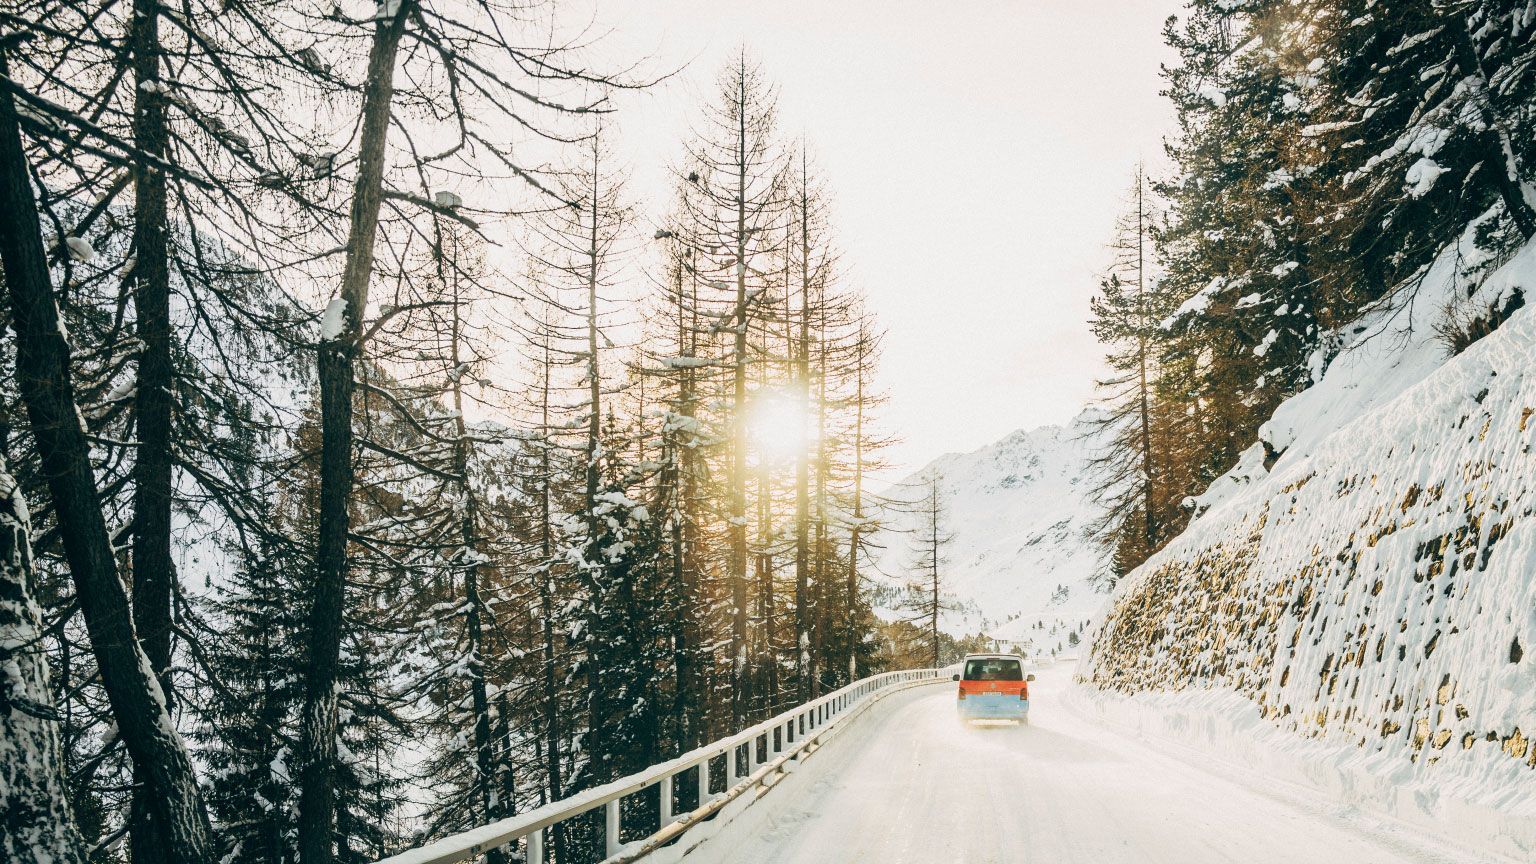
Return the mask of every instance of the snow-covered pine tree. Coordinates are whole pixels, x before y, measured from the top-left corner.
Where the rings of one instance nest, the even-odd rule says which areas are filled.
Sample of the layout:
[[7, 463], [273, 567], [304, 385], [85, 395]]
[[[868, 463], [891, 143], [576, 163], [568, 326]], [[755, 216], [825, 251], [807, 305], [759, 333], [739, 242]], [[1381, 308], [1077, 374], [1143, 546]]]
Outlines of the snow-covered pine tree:
[[206, 615], [218, 635], [204, 650], [204, 665], [211, 683], [200, 714], [204, 724], [193, 730], [200, 760], [209, 767], [207, 794], [222, 846], [221, 860], [234, 864], [267, 864], [291, 860], [296, 841], [297, 784], [293, 764], [294, 742], [291, 733], [297, 714], [303, 651], [301, 640], [303, 619], [292, 599], [302, 593], [293, 574], [302, 573], [309, 557], [283, 545], [265, 545], [248, 553], [238, 570], [229, 576]]
[[1181, 60], [1164, 71], [1180, 128], [1167, 147], [1177, 166], [1176, 176], [1154, 186], [1166, 206], [1167, 220], [1158, 230], [1158, 265], [1164, 290], [1183, 300], [1163, 324], [1162, 364], [1188, 374], [1174, 389], [1185, 410], [1200, 413], [1197, 478], [1210, 479], [1230, 467], [1280, 401], [1310, 381], [1312, 352], [1319, 344], [1319, 275], [1325, 268], [1317, 261], [1314, 224], [1323, 202], [1316, 190], [1326, 177], [1318, 168], [1319, 150], [1302, 134], [1311, 112], [1309, 68], [1315, 60], [1306, 23], [1287, 0], [1197, 0], [1189, 5], [1183, 21], [1170, 20], [1164, 35]]
[[651, 550], [637, 539], [650, 515], [644, 505], [629, 495], [628, 484], [639, 480], [622, 461], [624, 443], [615, 437], [610, 413], [626, 379], [608, 330], [617, 326], [612, 298], [636, 241], [633, 210], [625, 198], [623, 176], [600, 128], [584, 144], [572, 167], [561, 176], [557, 193], [567, 204], [549, 211], [537, 224], [538, 244], [529, 250], [545, 278], [545, 300], [564, 320], [565, 350], [579, 377], [571, 383], [571, 409], [582, 434], [572, 443], [579, 472], [571, 484], [577, 506], [564, 523], [562, 556], [580, 588], [579, 633], [574, 637], [582, 661], [574, 671], [585, 687], [584, 764], [571, 781], [576, 789], [608, 780], [631, 753], [655, 752], [656, 741], [633, 740], [637, 726], [654, 730], [654, 722], [637, 720], [636, 709], [648, 715], [655, 708], [638, 700], [636, 691], [649, 686], [647, 647], [627, 638], [625, 622], [637, 613], [634, 581], [647, 565], [639, 559]]
[[[410, 447], [400, 455], [429, 469], [414, 479], [410, 505], [382, 534], [396, 561], [410, 563], [419, 574], [405, 577], [409, 586], [396, 628], [416, 631], [401, 699], [413, 702], [407, 723], [419, 732], [429, 756], [423, 769], [440, 791], [426, 807], [418, 835], [422, 841], [508, 816], [516, 805], [512, 756], [497, 696], [508, 687], [515, 616], [495, 611], [528, 585], [514, 576], [518, 547], [510, 514], [504, 503], [519, 451], [510, 430], [494, 423], [470, 421], [468, 414], [493, 411], [502, 392], [488, 382], [488, 358], [496, 349], [496, 328], [487, 320], [486, 307], [505, 293], [495, 272], [487, 266], [474, 233], [451, 219], [432, 218], [427, 249], [412, 266], [419, 278], [398, 283], [390, 305], [396, 312], [374, 349], [412, 385], [395, 396], [389, 383], [371, 375], [366, 386], [384, 398], [414, 430]], [[375, 433], [363, 430], [372, 448]]]
[[[658, 403], [658, 463], [653, 513], [664, 536], [672, 593], [677, 607], [671, 630], [674, 676], [670, 711], [677, 749], [685, 752], [700, 744], [708, 728], [709, 687], [707, 675], [717, 665], [710, 645], [707, 543], [709, 479], [705, 452], [716, 444], [705, 421], [702, 395], [711, 362], [707, 354], [711, 338], [700, 304], [700, 275], [695, 265], [699, 253], [679, 240], [676, 230], [659, 229], [656, 239], [662, 242], [663, 269], [634, 366], [640, 376], [654, 378], [653, 397]], [[680, 194], [689, 194], [686, 184]]]
[[[572, 360], [562, 350], [561, 313], [549, 303], [538, 303], [521, 324], [526, 329], [525, 359], [533, 373], [533, 384], [525, 394], [530, 430], [524, 437], [520, 487], [529, 504], [523, 531], [528, 549], [519, 563], [534, 586], [530, 612], [537, 658], [530, 709], [537, 757], [531, 771], [540, 779], [540, 801], [561, 800], [567, 793], [581, 759], [584, 725], [579, 721], [583, 700], [571, 670], [577, 662], [573, 647], [579, 605], [569, 601], [577, 593], [568, 564], [560, 555], [559, 519], [575, 501], [568, 480], [579, 472], [568, 450], [561, 446], [562, 435], [576, 423], [560, 404], [560, 382]], [[565, 861], [569, 844], [565, 829], [557, 826], [548, 844], [555, 861]], [[538, 283], [547, 278], [535, 269], [528, 281]]]
[[353, 409], [356, 367], [361, 355], [381, 200], [398, 52], [413, 0], [403, 0], [391, 15], [380, 15], [375, 25], [364, 82], [358, 170], [353, 182], [344, 271], [339, 290], [324, 313], [317, 351], [321, 426], [320, 477], [315, 540], [315, 575], [310, 593], [303, 703], [297, 763], [300, 771], [299, 846], [301, 864], [332, 864], [336, 859], [339, 718], [337, 701], [346, 628], [349, 538], [354, 481]]
[[[1328, 151], [1337, 208], [1323, 224], [1342, 278], [1359, 286], [1348, 309], [1354, 309], [1422, 273], [1432, 259], [1469, 226], [1480, 222], [1477, 240], [1497, 256], [1536, 234], [1536, 145], [1532, 145], [1532, 100], [1536, 93], [1529, 4], [1507, 0], [1444, 2], [1401, 0], [1385, 6], [1354, 0], [1325, 4], [1320, 30], [1326, 37], [1319, 48], [1316, 122], [1305, 131]], [[1498, 218], [1482, 220], [1494, 208]]]

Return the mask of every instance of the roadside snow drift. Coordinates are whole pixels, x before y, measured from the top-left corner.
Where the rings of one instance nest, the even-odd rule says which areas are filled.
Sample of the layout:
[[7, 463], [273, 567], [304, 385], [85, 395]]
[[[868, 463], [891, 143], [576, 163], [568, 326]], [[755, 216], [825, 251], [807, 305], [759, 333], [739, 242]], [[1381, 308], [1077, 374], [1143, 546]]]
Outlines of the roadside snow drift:
[[[1231, 736], [1254, 737], [1253, 725], [1234, 714], [1234, 695], [1247, 703], [1250, 717], [1294, 735], [1314, 738], [1341, 770], [1384, 780], [1365, 796], [1394, 813], [1481, 822], [1489, 847], [1529, 855], [1536, 845], [1536, 528], [1536, 312], [1528, 306], [1454, 359], [1433, 332], [1451, 298], [1465, 294], [1453, 255], [1446, 255], [1419, 287], [1361, 319], [1318, 384], [1284, 404], [1237, 467], [1193, 503], [1200, 514], [1182, 535], [1119, 585], [1079, 673], [1082, 679], [1114, 692], [1185, 691], [1157, 697], [1157, 712], [1187, 714], [1184, 729], [1219, 716]], [[1471, 299], [1484, 305], [1519, 290], [1536, 299], [1536, 244], [1496, 270]]]

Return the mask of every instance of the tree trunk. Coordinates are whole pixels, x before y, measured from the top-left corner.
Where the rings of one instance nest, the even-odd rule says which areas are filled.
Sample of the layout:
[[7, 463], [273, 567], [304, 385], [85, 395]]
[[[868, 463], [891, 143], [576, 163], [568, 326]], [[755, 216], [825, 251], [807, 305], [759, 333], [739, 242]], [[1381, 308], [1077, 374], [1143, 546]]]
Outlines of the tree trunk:
[[827, 399], [828, 370], [827, 311], [824, 291], [818, 289], [818, 343], [817, 362], [814, 371], [809, 371], [809, 331], [805, 334], [807, 377], [816, 381], [816, 428], [814, 501], [811, 519], [814, 529], [812, 567], [808, 575], [809, 583], [806, 659], [807, 676], [810, 683], [808, 698], [820, 696], [818, 659], [821, 655], [825, 628], [822, 623], [821, 610], [827, 578], [827, 563], [830, 559], [828, 536], [828, 479], [829, 447]]
[[939, 513], [938, 481], [934, 479], [933, 483], [931, 519], [931, 590], [930, 623], [931, 657], [930, 667], [939, 668], [939, 629], [938, 622], [941, 599], [940, 594], [938, 521]]
[[606, 628], [607, 610], [602, 609], [602, 594], [608, 587], [601, 563], [604, 557], [603, 520], [596, 513], [601, 480], [600, 462], [602, 455], [601, 420], [602, 411], [597, 308], [599, 269], [599, 215], [601, 211], [599, 192], [599, 147], [594, 139], [592, 151], [590, 199], [588, 216], [591, 220], [587, 251], [586, 296], [587, 375], [588, 399], [587, 438], [584, 450], [584, 512], [587, 534], [583, 565], [591, 596], [588, 608], [589, 621], [585, 636], [593, 644], [587, 662], [588, 711], [589, 715], [587, 751], [598, 782], [609, 780], [613, 754], [607, 752], [608, 722], [604, 689], [606, 636], [600, 628]]
[[866, 348], [868, 344], [863, 320], [860, 320], [857, 337], [858, 353], [855, 368], [855, 418], [852, 444], [854, 457], [853, 524], [850, 533], [848, 564], [846, 575], [845, 637], [848, 645], [847, 669], [849, 684], [857, 679], [857, 662], [858, 644], [856, 640], [858, 624], [858, 560], [861, 544], [861, 532], [863, 519], [862, 498], [864, 467], [864, 419], [865, 409], [864, 380], [867, 359]]
[[[136, 638], [129, 601], [118, 573], [99, 500], [87, 443], [70, 376], [69, 353], [54, 300], [38, 221], [12, 95], [0, 95], [0, 208], [14, 216], [0, 220], [0, 248], [16, 337], [16, 379], [36, 441], [43, 476], [47, 477], [59, 533], [101, 677], [120, 736], [133, 761], [135, 775], [147, 785], [154, 820], [161, 826], [167, 861], [201, 864], [210, 857], [210, 827], [189, 757], [172, 725], [164, 695]], [[8, 65], [0, 54], [0, 74], [9, 75]]]
[[[137, 446], [133, 472], [134, 500], [131, 585], [134, 623], [142, 645], [170, 706], [175, 704], [170, 674], [174, 572], [171, 551], [172, 444], [172, 378], [166, 189], [165, 172], [139, 164], [133, 173], [135, 196], [133, 251], [134, 302], [137, 334], [143, 346], [138, 363], [134, 410]], [[164, 157], [167, 141], [164, 95], [158, 92], [159, 65], [158, 0], [135, 0], [129, 36], [135, 82], [133, 130], [134, 144], [147, 155]], [[135, 864], [162, 862], [165, 843], [151, 817], [150, 791], [143, 778], [136, 775], [130, 816], [132, 856]]]
[[927, 593], [926, 603], [919, 609], [926, 615], [930, 654], [930, 667], [937, 668], [940, 662], [940, 641], [939, 618], [943, 606], [941, 584], [941, 553], [946, 541], [941, 525], [943, 510], [939, 475], [935, 472], [927, 479], [928, 487], [922, 513], [927, 523], [924, 527], [925, 558], [921, 562], [926, 565]]
[[1146, 332], [1150, 325], [1147, 312], [1145, 290], [1144, 250], [1146, 234], [1144, 198], [1144, 178], [1138, 166], [1136, 196], [1137, 242], [1136, 265], [1138, 308], [1137, 322], [1138, 330], [1139, 401], [1140, 433], [1143, 477], [1144, 541], [1145, 545], [1143, 559], [1151, 555], [1156, 545], [1159, 533], [1155, 510], [1154, 470], [1151, 437], [1149, 378]]
[[809, 264], [810, 244], [808, 218], [809, 201], [805, 184], [805, 155], [802, 143], [802, 168], [799, 201], [800, 302], [799, 333], [794, 345], [794, 373], [798, 405], [799, 439], [796, 453], [795, 500], [795, 652], [797, 695], [802, 703], [812, 698], [810, 641], [809, 576], [810, 567], [809, 530], [810, 514], [809, 471], [810, 456], [806, 428], [810, 399], [809, 343], [810, 337], [810, 279]]
[[[556, 662], [554, 616], [555, 590], [553, 564], [553, 504], [550, 486], [552, 469], [549, 454], [550, 443], [546, 437], [540, 450], [540, 552], [539, 595], [543, 645], [542, 668], [544, 697], [542, 706], [544, 717], [546, 785], [550, 802], [563, 798], [562, 764], [560, 742], [558, 679], [555, 668]], [[552, 361], [546, 332], [542, 349], [540, 403], [542, 433], [547, 436], [550, 426]], [[566, 860], [563, 826], [556, 825], [551, 828], [551, 850], [554, 863], [561, 864]]]
[[84, 846], [69, 803], [49, 672], [43, 648], [42, 616], [33, 594], [33, 566], [28, 512], [18, 484], [10, 474], [6, 460], [0, 454], [0, 667], [10, 671], [0, 682], [0, 794], [0, 860], [15, 862], [44, 861], [60, 864], [85, 864]]
[[[703, 700], [702, 652], [704, 643], [699, 624], [703, 605], [696, 557], [696, 517], [697, 435], [689, 422], [678, 432], [673, 457], [676, 461], [676, 497], [672, 530], [675, 577], [683, 596], [677, 649], [677, 712], [679, 751], [686, 752], [699, 745], [703, 725], [700, 707]], [[682, 355], [694, 357], [698, 352], [697, 273], [690, 260], [688, 283], [689, 295], [685, 300], [681, 265], [677, 275], [678, 346]], [[690, 421], [695, 417], [695, 371], [685, 367], [679, 373], [678, 413]], [[683, 436], [691, 439], [682, 443]]]
[[[470, 437], [464, 415], [463, 382], [465, 376], [461, 349], [463, 326], [457, 269], [457, 234], [450, 231], [446, 242], [453, 244], [455, 268], [452, 273], [439, 272], [440, 277], [451, 283], [452, 300], [449, 365], [455, 371], [451, 378], [451, 396], [454, 413], [455, 437], [453, 459], [463, 510], [460, 520], [461, 565], [464, 569], [465, 633], [468, 654], [478, 802], [484, 821], [499, 818], [499, 792], [493, 748], [483, 644], [482, 603], [480, 595], [481, 554], [478, 533], [478, 502], [470, 482]], [[506, 861], [504, 851], [492, 852], [492, 861]]]
[[412, 2], [402, 2], [393, 18], [376, 24], [365, 81], [359, 166], [352, 197], [346, 262], [339, 298], [344, 319], [339, 333], [323, 333], [318, 352], [321, 416], [321, 458], [315, 582], [312, 588], [308, 630], [310, 650], [300, 728], [301, 790], [298, 823], [299, 851], [301, 864], [331, 864], [334, 858], [337, 698], [347, 564], [346, 557], [350, 501], [354, 477], [352, 421], [355, 365], [361, 353], [362, 325], [373, 266], [373, 249], [377, 230], [396, 55]]
[[780, 694], [781, 683], [779, 679], [778, 647], [775, 643], [776, 620], [778, 615], [774, 578], [771, 529], [772, 517], [770, 506], [769, 472], [765, 466], [756, 471], [757, 493], [756, 516], [759, 528], [758, 539], [760, 548], [754, 556], [758, 594], [761, 641], [756, 647], [759, 662], [763, 663], [766, 680], [761, 682], [764, 691], [761, 695], [760, 717], [772, 716]]
[[747, 597], [746, 456], [747, 326], [748, 314], [745, 259], [747, 248], [747, 162], [745, 77], [738, 78], [738, 121], [735, 247], [736, 259], [736, 309], [733, 347], [732, 434], [728, 510], [729, 574], [732, 595], [731, 664], [732, 675], [731, 702], [733, 731], [742, 728], [750, 698], [747, 664], [748, 601]]

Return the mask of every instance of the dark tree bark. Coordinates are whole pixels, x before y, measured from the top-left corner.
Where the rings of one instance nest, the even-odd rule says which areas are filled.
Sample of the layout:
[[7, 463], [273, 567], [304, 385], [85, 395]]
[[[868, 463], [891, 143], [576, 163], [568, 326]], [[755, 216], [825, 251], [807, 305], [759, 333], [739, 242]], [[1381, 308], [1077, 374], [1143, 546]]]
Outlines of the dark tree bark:
[[[673, 577], [682, 595], [675, 645], [676, 683], [675, 713], [679, 752], [692, 751], [699, 743], [703, 727], [702, 708], [704, 702], [703, 665], [704, 641], [700, 625], [701, 594], [697, 553], [698, 457], [691, 427], [695, 417], [696, 371], [687, 367], [680, 369], [676, 412], [688, 421], [681, 433], [674, 431], [668, 470], [672, 485], [673, 513], [670, 527]], [[691, 259], [685, 267], [680, 254], [674, 265], [674, 294], [677, 330], [676, 343], [680, 356], [699, 356], [698, 273]]]
[[[120, 736], [133, 762], [135, 775], [145, 784], [153, 818], [161, 828], [166, 862], [201, 864], [210, 858], [210, 830], [206, 811], [188, 755], [171, 722], [164, 695], [136, 638], [129, 602], [114, 560], [69, 370], [70, 352], [62, 331], [37, 220], [28, 216], [36, 211], [12, 95], [0, 95], [0, 209], [14, 216], [0, 220], [0, 247], [16, 336], [16, 376], [54, 506], [59, 534], [102, 681]], [[0, 74], [10, 75], [8, 65], [0, 55]]]
[[[170, 707], [174, 697], [169, 671], [171, 660], [171, 614], [174, 574], [171, 551], [172, 456], [171, 452], [172, 384], [166, 192], [165, 173], [139, 164], [132, 175], [135, 187], [133, 280], [137, 336], [143, 345], [138, 363], [134, 410], [137, 446], [134, 467], [134, 512], [131, 583], [134, 626]], [[167, 139], [164, 95], [159, 92], [159, 7], [156, 0], [135, 0], [129, 36], [135, 85], [133, 131], [135, 146], [156, 159], [165, 155]], [[135, 864], [163, 863], [165, 842], [152, 819], [148, 785], [136, 775], [130, 816], [132, 856]]]
[[1157, 519], [1158, 511], [1154, 486], [1155, 470], [1151, 436], [1149, 367], [1148, 358], [1146, 276], [1144, 252], [1148, 231], [1146, 207], [1144, 199], [1145, 179], [1141, 166], [1138, 166], [1135, 191], [1136, 247], [1135, 255], [1137, 306], [1138, 418], [1140, 439], [1143, 492], [1143, 525], [1145, 554], [1150, 555], [1158, 543], [1159, 527]]
[[736, 263], [735, 289], [736, 314], [733, 321], [732, 374], [732, 435], [729, 483], [728, 561], [733, 611], [731, 633], [732, 707], [732, 731], [744, 727], [751, 698], [747, 651], [748, 628], [746, 482], [746, 411], [748, 348], [746, 335], [749, 312], [746, 277], [748, 193], [747, 106], [745, 77], [739, 79], [737, 128], [734, 250]]
[[810, 512], [809, 443], [806, 439], [805, 428], [810, 402], [810, 329], [811, 307], [810, 293], [811, 271], [810, 202], [806, 179], [806, 158], [802, 144], [799, 188], [796, 192], [793, 210], [797, 210], [800, 296], [798, 338], [791, 338], [796, 394], [799, 399], [799, 438], [796, 450], [795, 477], [795, 660], [797, 695], [801, 702], [809, 701], [814, 695], [810, 637]]
[[[547, 801], [557, 801], [564, 796], [561, 748], [561, 727], [554, 620], [556, 595], [554, 580], [554, 553], [551, 445], [547, 436], [540, 447], [538, 496], [540, 505], [539, 538], [540, 561], [538, 577], [542, 640], [541, 672], [543, 684], [542, 703]], [[546, 436], [551, 425], [552, 359], [548, 332], [541, 336], [540, 428]], [[554, 825], [551, 831], [551, 852], [555, 864], [566, 862], [565, 833], [562, 826]]]
[[355, 366], [362, 352], [362, 323], [373, 266], [396, 57], [411, 3], [403, 1], [392, 18], [377, 23], [365, 77], [359, 163], [351, 205], [347, 255], [339, 298], [343, 320], [338, 333], [323, 333], [318, 353], [321, 417], [321, 459], [315, 583], [312, 588], [308, 632], [310, 650], [300, 727], [301, 788], [298, 827], [300, 860], [305, 864], [330, 864], [334, 860], [337, 700], [347, 565], [350, 501], [354, 482], [352, 422]]
[[[439, 276], [451, 284], [451, 318], [449, 363], [456, 372], [450, 380], [455, 432], [453, 463], [463, 511], [458, 522], [464, 570], [465, 633], [470, 660], [470, 687], [475, 743], [478, 804], [486, 821], [502, 817], [501, 810], [512, 803], [511, 797], [503, 799], [498, 793], [498, 772], [493, 747], [486, 670], [482, 613], [484, 605], [480, 595], [483, 546], [479, 533], [479, 502], [471, 481], [471, 436], [464, 416], [463, 365], [464, 324], [462, 314], [464, 302], [456, 272], [447, 273], [439, 256]], [[456, 257], [459, 247], [456, 233], [447, 238]], [[490, 855], [493, 862], [505, 862], [505, 853], [499, 850]], [[446, 242], [440, 235], [439, 248]]]
[[869, 338], [861, 319], [857, 335], [855, 366], [855, 394], [854, 398], [855, 416], [852, 432], [852, 449], [854, 457], [852, 513], [846, 574], [844, 620], [847, 644], [847, 675], [849, 684], [858, 679], [857, 670], [858, 643], [855, 637], [858, 627], [859, 572], [858, 561], [862, 550], [863, 506], [863, 486], [865, 466], [865, 379], [868, 367]]

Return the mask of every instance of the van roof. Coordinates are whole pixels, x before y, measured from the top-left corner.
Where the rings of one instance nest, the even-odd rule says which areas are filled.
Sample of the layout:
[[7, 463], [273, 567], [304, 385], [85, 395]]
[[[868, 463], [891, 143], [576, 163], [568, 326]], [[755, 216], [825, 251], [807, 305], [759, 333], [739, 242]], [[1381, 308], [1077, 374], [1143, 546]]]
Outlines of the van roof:
[[965, 659], [982, 658], [1006, 658], [1023, 660], [1022, 655], [1012, 653], [992, 652], [982, 652], [978, 653], [969, 653], [965, 655]]

